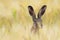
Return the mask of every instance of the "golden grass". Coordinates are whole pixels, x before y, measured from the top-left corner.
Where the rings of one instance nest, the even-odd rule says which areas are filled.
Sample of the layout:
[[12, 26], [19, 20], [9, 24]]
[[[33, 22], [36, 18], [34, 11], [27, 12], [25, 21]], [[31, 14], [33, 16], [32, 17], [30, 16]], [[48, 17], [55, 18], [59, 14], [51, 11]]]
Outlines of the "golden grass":
[[[0, 0], [0, 40], [60, 40], [60, 0]], [[28, 8], [27, 9], [28, 5], [32, 5], [36, 14], [37, 14], [39, 10], [42, 6], [43, 5], [45, 5], [46, 3], [47, 7], [47, 8], [45, 13], [42, 18], [43, 22], [43, 28], [38, 30], [40, 31], [36, 33], [37, 34], [31, 33], [31, 28], [33, 24], [33, 22], [31, 16], [29, 15]]]

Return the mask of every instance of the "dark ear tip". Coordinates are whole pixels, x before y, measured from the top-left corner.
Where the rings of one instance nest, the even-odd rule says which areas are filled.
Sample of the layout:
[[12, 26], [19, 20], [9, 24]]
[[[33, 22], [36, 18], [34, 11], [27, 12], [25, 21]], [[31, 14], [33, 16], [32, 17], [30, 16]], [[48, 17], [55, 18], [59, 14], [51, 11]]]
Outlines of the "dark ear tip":
[[32, 6], [28, 6], [28, 10], [29, 9], [33, 10], [33, 7]]
[[47, 7], [47, 5], [42, 5], [45, 7]]
[[42, 9], [47, 7], [47, 5], [43, 5], [42, 8]]
[[29, 5], [28, 8], [33, 7]]

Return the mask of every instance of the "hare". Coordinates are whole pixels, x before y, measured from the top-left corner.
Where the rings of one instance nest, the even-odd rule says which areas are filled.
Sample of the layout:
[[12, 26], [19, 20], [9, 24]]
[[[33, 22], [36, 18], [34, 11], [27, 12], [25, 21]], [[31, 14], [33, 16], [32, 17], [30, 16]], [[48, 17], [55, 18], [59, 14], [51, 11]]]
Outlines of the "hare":
[[42, 29], [43, 26], [41, 17], [42, 17], [45, 12], [45, 11], [47, 7], [46, 5], [43, 5], [41, 9], [40, 9], [38, 13], [37, 18], [36, 17], [34, 10], [32, 6], [28, 6], [29, 13], [32, 18], [33, 22], [33, 27], [32, 25], [31, 31], [37, 32], [39, 29], [40, 26]]

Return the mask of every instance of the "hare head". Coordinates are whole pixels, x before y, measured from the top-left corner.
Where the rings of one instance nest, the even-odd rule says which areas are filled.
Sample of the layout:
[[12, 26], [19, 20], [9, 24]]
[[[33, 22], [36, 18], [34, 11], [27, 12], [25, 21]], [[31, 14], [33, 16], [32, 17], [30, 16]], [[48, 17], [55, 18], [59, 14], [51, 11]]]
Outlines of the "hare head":
[[42, 29], [43, 26], [41, 17], [42, 17], [45, 12], [47, 6], [45, 5], [43, 5], [41, 9], [40, 9], [38, 13], [37, 18], [36, 17], [34, 10], [32, 6], [28, 6], [29, 13], [32, 18], [33, 22], [33, 26], [31, 30], [32, 31], [36, 32], [39, 28], [40, 26]]

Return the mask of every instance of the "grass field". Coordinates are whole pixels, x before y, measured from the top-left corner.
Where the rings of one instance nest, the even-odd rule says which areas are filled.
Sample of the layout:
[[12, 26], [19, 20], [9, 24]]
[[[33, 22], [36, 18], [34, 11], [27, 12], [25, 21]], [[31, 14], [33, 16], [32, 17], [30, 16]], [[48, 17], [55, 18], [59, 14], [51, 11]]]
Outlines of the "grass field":
[[[60, 0], [0, 0], [0, 40], [60, 40]], [[29, 15], [28, 8], [29, 5], [33, 6], [35, 13], [37, 14], [39, 10], [43, 5], [47, 5], [47, 8], [45, 13], [42, 18], [43, 24], [43, 28], [41, 29], [38, 30], [40, 31], [36, 33], [36, 34], [31, 32], [31, 28], [33, 24], [33, 22], [31, 16]]]

